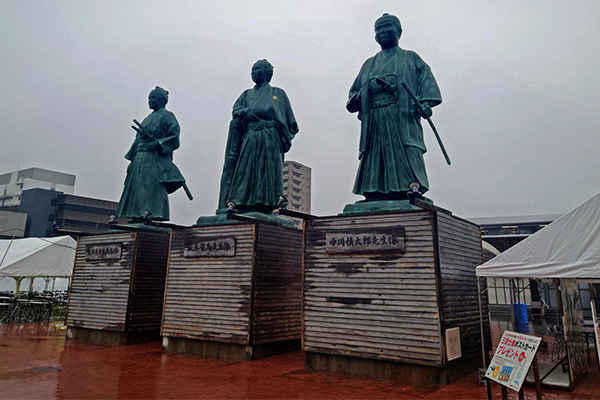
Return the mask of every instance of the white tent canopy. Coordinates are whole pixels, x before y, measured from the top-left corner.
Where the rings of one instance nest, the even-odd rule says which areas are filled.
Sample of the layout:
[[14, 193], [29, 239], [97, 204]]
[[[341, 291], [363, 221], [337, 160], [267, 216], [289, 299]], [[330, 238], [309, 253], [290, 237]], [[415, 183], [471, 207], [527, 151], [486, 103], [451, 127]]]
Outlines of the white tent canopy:
[[600, 278], [600, 193], [594, 197], [494, 258], [476, 268], [476, 276], [507, 278], [572, 278], [595, 279]]
[[62, 237], [40, 238], [28, 238], [9, 240], [0, 240], [0, 278], [5, 276], [14, 278], [29, 277], [70, 277], [72, 274], [75, 256], [75, 251], [77, 242], [69, 236], [60, 236]]

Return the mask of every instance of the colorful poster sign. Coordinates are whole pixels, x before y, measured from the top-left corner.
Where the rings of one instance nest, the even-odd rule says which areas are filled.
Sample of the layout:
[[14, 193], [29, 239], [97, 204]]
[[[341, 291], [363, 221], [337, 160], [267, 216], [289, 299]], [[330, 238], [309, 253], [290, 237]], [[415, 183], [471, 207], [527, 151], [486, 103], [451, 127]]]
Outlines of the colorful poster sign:
[[485, 376], [490, 379], [514, 390], [518, 392], [526, 378], [529, 369], [542, 339], [538, 337], [510, 331], [505, 331], [500, 341], [490, 364], [486, 372]]

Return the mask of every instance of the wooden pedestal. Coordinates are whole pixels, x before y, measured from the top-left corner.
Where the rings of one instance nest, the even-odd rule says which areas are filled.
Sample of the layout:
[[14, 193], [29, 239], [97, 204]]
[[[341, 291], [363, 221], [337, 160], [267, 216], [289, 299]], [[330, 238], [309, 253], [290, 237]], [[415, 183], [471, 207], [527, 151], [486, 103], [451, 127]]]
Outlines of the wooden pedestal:
[[163, 230], [140, 230], [84, 236], [79, 239], [69, 299], [66, 323], [68, 328], [67, 337], [104, 345], [124, 345], [150, 341], [160, 339], [160, 329], [170, 238], [170, 233]]
[[[345, 215], [310, 219], [306, 223], [303, 348], [306, 352], [306, 366], [311, 368], [398, 379], [412, 384], [421, 383], [445, 384], [481, 366], [481, 340], [475, 267], [483, 262], [479, 227], [440, 209]], [[450, 345], [452, 328], [459, 328], [460, 348]]]
[[241, 360], [249, 360], [300, 349], [301, 323], [302, 255], [303, 236], [300, 230], [285, 228], [265, 222], [246, 222], [226, 225], [200, 226], [173, 231], [162, 327], [163, 347], [168, 351], [189, 353], [212, 358], [231, 358]]

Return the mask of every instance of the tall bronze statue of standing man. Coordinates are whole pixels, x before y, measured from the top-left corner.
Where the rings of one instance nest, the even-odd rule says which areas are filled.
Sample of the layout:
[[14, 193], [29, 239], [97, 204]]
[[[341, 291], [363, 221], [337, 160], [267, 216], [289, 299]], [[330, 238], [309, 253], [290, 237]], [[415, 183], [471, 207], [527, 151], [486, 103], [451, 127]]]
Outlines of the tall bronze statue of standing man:
[[236, 213], [256, 212], [269, 214], [284, 203], [282, 177], [284, 154], [290, 150], [292, 140], [299, 130], [287, 94], [281, 89], [270, 85], [274, 67], [266, 60], [259, 60], [252, 67], [251, 76], [256, 86], [243, 92], [233, 106], [233, 117], [230, 125], [221, 182], [218, 212]]
[[[128, 166], [124, 188], [117, 212], [117, 216], [133, 218], [134, 222], [141, 222], [146, 215], [146, 221], [151, 214], [153, 220], [165, 221], [170, 219], [168, 195], [185, 185], [185, 179], [172, 161], [173, 153], [180, 145], [179, 139], [180, 127], [174, 114], [165, 108], [168, 101], [168, 91], [157, 87], [149, 93], [148, 102], [149, 108], [154, 111], [144, 119], [141, 124], [134, 120], [138, 126], [132, 126], [138, 132], [130, 149], [124, 157], [132, 162]], [[191, 199], [191, 194], [186, 190], [187, 195]]]
[[[439, 88], [429, 66], [414, 52], [400, 48], [398, 44], [402, 31], [400, 21], [396, 16], [385, 14], [375, 22], [375, 40], [381, 45], [381, 51], [364, 63], [350, 91], [347, 108], [350, 113], [358, 112], [358, 117], [361, 121], [361, 129], [359, 153], [360, 163], [354, 186], [353, 193], [365, 196], [367, 201], [386, 200], [402, 200], [407, 198], [408, 191], [414, 187], [421, 194], [426, 192], [429, 188], [423, 157], [426, 150], [420, 118], [429, 118], [432, 114], [431, 107], [437, 106], [442, 100]], [[418, 97], [422, 105], [421, 111], [402, 86], [403, 81]]]

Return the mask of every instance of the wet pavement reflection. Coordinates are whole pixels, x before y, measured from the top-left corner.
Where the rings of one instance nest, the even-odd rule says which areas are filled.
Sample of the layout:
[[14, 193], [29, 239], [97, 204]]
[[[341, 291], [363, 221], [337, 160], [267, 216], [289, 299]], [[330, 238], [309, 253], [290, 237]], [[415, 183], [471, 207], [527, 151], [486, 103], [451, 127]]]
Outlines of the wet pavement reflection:
[[[401, 383], [327, 372], [304, 369], [304, 353], [298, 352], [249, 362], [203, 359], [193, 356], [163, 352], [160, 342], [118, 347], [106, 347], [65, 340], [65, 326], [55, 323], [28, 323], [24, 324], [0, 324], [0, 398], [9, 399], [208, 399], [483, 399], [487, 397], [486, 387], [478, 386], [476, 372], [446, 387], [421, 386], [417, 387]], [[600, 382], [597, 363], [594, 358], [590, 371], [574, 392], [544, 390], [544, 398], [551, 398], [600, 398]], [[534, 389], [526, 388], [525, 398], [535, 398]], [[499, 386], [494, 386], [494, 398], [501, 398]], [[518, 398], [512, 391], [508, 398]]]

